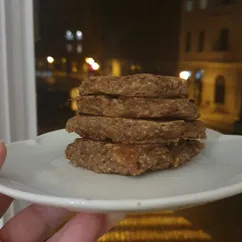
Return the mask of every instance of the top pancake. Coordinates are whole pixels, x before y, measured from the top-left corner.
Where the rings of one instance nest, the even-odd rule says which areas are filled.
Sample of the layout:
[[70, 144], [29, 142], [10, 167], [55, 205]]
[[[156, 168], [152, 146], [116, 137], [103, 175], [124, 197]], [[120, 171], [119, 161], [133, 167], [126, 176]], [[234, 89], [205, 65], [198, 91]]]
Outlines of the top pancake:
[[149, 74], [136, 74], [134, 75], [117, 77], [115, 76], [98, 76], [90, 77], [84, 80], [80, 86], [79, 91], [80, 95], [108, 95], [119, 96], [134, 97], [173, 98], [182, 98], [187, 97], [188, 93], [188, 85], [186, 80], [175, 77], [168, 76], [164, 76]]

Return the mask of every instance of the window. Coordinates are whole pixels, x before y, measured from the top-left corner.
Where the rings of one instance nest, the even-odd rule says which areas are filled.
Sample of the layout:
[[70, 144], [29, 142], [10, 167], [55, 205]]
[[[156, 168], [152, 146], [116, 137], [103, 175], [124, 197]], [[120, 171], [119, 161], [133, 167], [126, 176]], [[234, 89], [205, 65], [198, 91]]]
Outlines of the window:
[[187, 32], [186, 34], [185, 43], [185, 52], [190, 52], [191, 48], [191, 32]]
[[77, 53], [80, 53], [78, 54], [82, 53], [83, 49], [81, 44], [78, 44], [76, 49]]
[[79, 30], [77, 30], [76, 33], [76, 39], [78, 40], [82, 40], [83, 36], [83, 33]]
[[204, 10], [205, 9], [207, 8], [208, 0], [200, 0], [200, 9]]
[[202, 52], [204, 49], [204, 31], [202, 31], [199, 33], [198, 44], [198, 52]]
[[72, 62], [71, 64], [71, 68], [72, 72], [78, 72], [77, 63], [78, 62]]
[[219, 51], [227, 51], [229, 48], [229, 30], [226, 28], [224, 28], [220, 30], [219, 43]]
[[224, 104], [225, 100], [225, 81], [224, 77], [220, 75], [221, 76], [217, 76], [215, 82], [215, 103], [218, 104]]
[[66, 40], [73, 40], [74, 38], [73, 33], [69, 30], [67, 30], [65, 36]]
[[74, 47], [70, 44], [67, 44], [66, 47], [67, 52], [72, 52], [73, 48]]
[[185, 3], [185, 9], [187, 12], [191, 12], [193, 8], [193, 0], [186, 0]]

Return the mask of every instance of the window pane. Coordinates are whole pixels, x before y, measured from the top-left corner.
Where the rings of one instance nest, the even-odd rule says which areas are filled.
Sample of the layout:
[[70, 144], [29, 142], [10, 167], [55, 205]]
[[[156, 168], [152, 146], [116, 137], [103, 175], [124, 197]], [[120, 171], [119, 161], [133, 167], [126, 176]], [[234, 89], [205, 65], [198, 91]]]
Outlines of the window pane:
[[[38, 0], [38, 8], [35, 13], [36, 41], [35, 45], [36, 61], [36, 73], [39, 129], [40, 133], [57, 129], [65, 128], [66, 120], [76, 114], [76, 105], [71, 101], [76, 94], [77, 88], [85, 77], [101, 75], [111, 75], [120, 76], [141, 73], [147, 73], [176, 76], [182, 76], [189, 80], [190, 86], [189, 96], [200, 105], [202, 118], [205, 111], [205, 116], [219, 114], [222, 121], [223, 117], [221, 110], [214, 110], [215, 104], [224, 102], [221, 93], [227, 93], [231, 100], [225, 105], [234, 104], [231, 108], [227, 107], [231, 113], [230, 121], [235, 119], [242, 109], [242, 93], [241, 88], [237, 86], [240, 79], [237, 74], [238, 70], [234, 63], [242, 62], [240, 46], [241, 38], [241, 31], [239, 27], [240, 19], [238, 12], [242, 12], [242, 5], [237, 1], [227, 1], [217, 0], [213, 3], [206, 0], [133, 1], [125, 1], [117, 0], [114, 4], [109, 1], [91, 0], [87, 1], [73, 0]], [[215, 80], [217, 76], [223, 76], [226, 81], [231, 83], [224, 92], [223, 86], [218, 86], [215, 93], [215, 84], [210, 80]], [[200, 74], [198, 70], [204, 70], [202, 78], [197, 78]], [[230, 67], [222, 67], [228, 63]]]
[[[180, 14], [182, 8], [180, 2], [176, 0], [151, 2], [147, 1], [137, 3], [137, 1], [118, 1], [114, 4], [109, 1], [89, 0], [90, 1], [70, 0], [39, 0], [35, 15], [35, 24], [38, 34], [35, 45], [36, 59], [36, 80], [38, 85], [37, 90], [39, 133], [64, 128], [67, 120], [75, 114], [76, 107], [70, 100], [77, 94], [76, 89], [84, 78], [88, 76], [105, 75], [126, 75], [144, 72], [156, 74], [177, 75], [177, 68], [179, 45], [179, 28]], [[150, 13], [148, 18], [143, 17], [147, 15], [147, 4], [149, 4]]]

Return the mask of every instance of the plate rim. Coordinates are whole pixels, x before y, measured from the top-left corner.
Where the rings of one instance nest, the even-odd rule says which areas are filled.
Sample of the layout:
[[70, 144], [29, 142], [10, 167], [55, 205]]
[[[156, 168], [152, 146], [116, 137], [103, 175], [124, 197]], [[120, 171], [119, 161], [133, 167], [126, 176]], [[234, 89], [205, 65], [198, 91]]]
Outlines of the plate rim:
[[[146, 210], [165, 209], [169, 208], [174, 207], [174, 208], [194, 205], [199, 204], [207, 203], [236, 195], [242, 192], [242, 181], [231, 185], [221, 187], [211, 190], [189, 194], [184, 195], [172, 196], [162, 198], [140, 199], [112, 199], [114, 200], [106, 199], [89, 199], [81, 198], [63, 197], [51, 195], [47, 195], [37, 194], [29, 192], [23, 191], [0, 184], [0, 191], [1, 193], [14, 198], [33, 203], [51, 206], [63, 207], [69, 209], [78, 210], [101, 211], [131, 211]], [[59, 132], [63, 132], [65, 129], [61, 129], [50, 132], [37, 136], [35, 140], [50, 135], [54, 135]], [[7, 147], [13, 144], [19, 143], [23, 143], [34, 139], [30, 139], [28, 140], [18, 141], [8, 144]], [[217, 131], [211, 129], [207, 129], [207, 131], [211, 131], [218, 135], [224, 135]]]
[[162, 198], [144, 199], [127, 199], [105, 200], [97, 200], [77, 198], [67, 198], [63, 197], [46, 195], [36, 194], [28, 192], [22, 191], [12, 188], [10, 188], [0, 184], [0, 190], [2, 194], [9, 196], [13, 198], [18, 199], [36, 204], [46, 205], [50, 206], [59, 207], [76, 210], [104, 211], [127, 211], [150, 210], [163, 209], [190, 206], [212, 202], [218, 200], [240, 194], [242, 191], [242, 182], [235, 184], [215, 189], [198, 193], [194, 193], [185, 195], [174, 196]]

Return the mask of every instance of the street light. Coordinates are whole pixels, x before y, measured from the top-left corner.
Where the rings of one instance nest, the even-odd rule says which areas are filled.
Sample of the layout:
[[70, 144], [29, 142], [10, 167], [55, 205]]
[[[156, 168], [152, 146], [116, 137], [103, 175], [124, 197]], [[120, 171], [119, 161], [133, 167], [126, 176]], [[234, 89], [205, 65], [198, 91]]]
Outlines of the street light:
[[93, 58], [88, 57], [85, 59], [86, 63], [88, 63], [89, 65], [93, 65], [95, 62]]
[[91, 66], [93, 70], [98, 70], [100, 68], [99, 64], [95, 62], [95, 64], [94, 62]]
[[51, 64], [54, 62], [54, 58], [50, 56], [47, 57], [47, 62]]
[[189, 71], [181, 71], [179, 75], [180, 77], [181, 78], [185, 80], [188, 80], [191, 75], [191, 72]]

